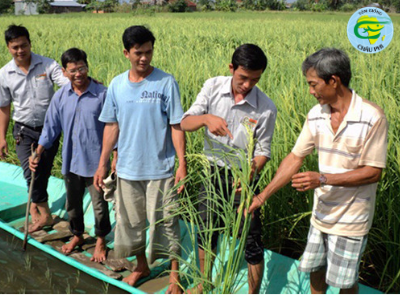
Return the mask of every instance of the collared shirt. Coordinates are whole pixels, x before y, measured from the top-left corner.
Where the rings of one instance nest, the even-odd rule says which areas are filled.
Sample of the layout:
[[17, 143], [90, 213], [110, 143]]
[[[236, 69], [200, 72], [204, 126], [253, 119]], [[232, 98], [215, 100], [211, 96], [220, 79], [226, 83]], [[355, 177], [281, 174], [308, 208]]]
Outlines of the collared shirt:
[[54, 92], [53, 86], [55, 82], [60, 87], [69, 82], [68, 78], [64, 77], [62, 70], [58, 63], [52, 59], [31, 53], [31, 64], [27, 74], [20, 70], [13, 59], [2, 68], [0, 70], [0, 107], [9, 106], [12, 100], [14, 107], [12, 118], [16, 121], [32, 127], [39, 127], [43, 125], [45, 116], [47, 110]]
[[103, 133], [105, 124], [98, 120], [106, 97], [107, 88], [102, 85], [91, 80], [89, 87], [81, 96], [77, 95], [72, 88], [71, 83], [64, 86], [56, 92], [47, 111], [44, 126], [39, 140], [39, 144], [48, 149], [60, 133], [63, 132], [62, 165], [62, 174], [65, 175], [69, 172], [85, 177], [92, 177], [96, 171], [101, 154]]
[[[388, 129], [386, 117], [382, 109], [372, 102], [363, 99], [354, 92], [347, 114], [335, 134], [331, 126], [331, 110], [329, 105], [316, 105], [309, 113], [301, 133], [292, 151], [296, 156], [303, 157], [311, 153], [315, 147], [318, 153], [320, 173], [328, 174], [338, 174], [351, 171], [363, 166], [370, 166], [380, 168], [385, 168], [387, 147], [387, 133]], [[368, 233], [372, 223], [374, 213], [377, 183], [354, 187], [333, 186], [328, 185], [315, 189], [314, 196], [314, 205], [311, 220], [312, 225], [321, 231], [326, 233], [344, 236], [362, 236]]]
[[[233, 140], [228, 136], [215, 136], [206, 128], [205, 134], [204, 149], [207, 158], [211, 161], [215, 161], [219, 166], [223, 166], [226, 162], [229, 165], [236, 164], [241, 165], [235, 149], [240, 149], [247, 150], [249, 139], [248, 128], [256, 142], [253, 156], [263, 156], [271, 158], [271, 144], [276, 120], [277, 110], [271, 99], [267, 96], [256, 86], [249, 92], [243, 100], [236, 104], [234, 98], [232, 91], [232, 77], [219, 76], [206, 81], [196, 100], [187, 112], [184, 114], [183, 118], [192, 115], [212, 114], [224, 118], [228, 125], [228, 128], [233, 136]], [[226, 153], [232, 153], [233, 155], [226, 156]]]

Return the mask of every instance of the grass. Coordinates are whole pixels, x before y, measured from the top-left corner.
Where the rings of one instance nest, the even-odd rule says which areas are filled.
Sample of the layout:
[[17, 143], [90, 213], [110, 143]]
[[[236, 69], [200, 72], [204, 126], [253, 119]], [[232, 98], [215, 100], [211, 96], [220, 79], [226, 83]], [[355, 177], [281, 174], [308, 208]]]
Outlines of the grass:
[[[400, 56], [400, 40], [396, 34], [388, 48], [378, 54], [364, 54], [353, 48], [347, 38], [346, 29], [351, 13], [310, 13], [267, 12], [217, 13], [208, 13], [139, 15], [123, 14], [73, 14], [20, 17], [1, 16], [0, 29], [4, 31], [10, 23], [22, 24], [30, 30], [33, 52], [59, 60], [62, 52], [71, 47], [78, 47], [87, 51], [91, 76], [108, 85], [113, 77], [130, 68], [129, 63], [122, 54], [123, 48], [121, 38], [124, 28], [137, 24], [147, 24], [156, 36], [155, 52], [153, 64], [165, 71], [173, 74], [179, 83], [183, 108], [187, 110], [194, 101], [206, 79], [219, 75], [229, 75], [228, 66], [233, 50], [242, 43], [255, 43], [265, 50], [269, 59], [267, 69], [258, 85], [276, 104], [278, 112], [272, 148], [272, 158], [263, 171], [261, 183], [262, 188], [270, 181], [283, 158], [290, 152], [301, 129], [307, 113], [317, 103], [308, 93], [307, 83], [301, 73], [301, 63], [310, 54], [323, 47], [337, 47], [346, 51], [351, 58], [353, 75], [351, 86], [358, 94], [376, 103], [384, 109], [389, 122], [387, 167], [384, 171], [378, 189], [375, 217], [363, 263], [361, 276], [368, 284], [385, 292], [400, 293], [399, 271], [400, 267], [399, 247], [400, 205], [398, 200], [400, 172], [399, 110], [400, 74], [398, 61]], [[312, 203], [312, 193], [299, 193], [287, 186], [271, 198], [263, 209], [264, 244], [270, 249], [298, 258], [305, 246]], [[201, 157], [203, 139], [203, 131], [187, 134], [188, 174], [198, 173], [202, 170]], [[307, 157], [302, 170], [318, 170], [317, 156]], [[17, 164], [10, 127], [8, 137], [10, 152], [9, 162]], [[8, 62], [11, 58], [5, 46], [0, 48], [0, 67]], [[59, 154], [56, 160], [53, 174], [60, 177], [61, 159]], [[391, 15], [395, 29], [399, 27], [400, 19], [399, 15]], [[196, 192], [196, 186], [189, 187], [190, 195]]]

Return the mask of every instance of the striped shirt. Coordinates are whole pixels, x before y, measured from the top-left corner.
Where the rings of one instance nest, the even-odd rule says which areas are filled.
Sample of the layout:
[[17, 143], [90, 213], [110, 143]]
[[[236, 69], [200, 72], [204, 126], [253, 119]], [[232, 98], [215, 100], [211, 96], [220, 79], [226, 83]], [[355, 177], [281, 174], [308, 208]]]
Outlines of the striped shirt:
[[[312, 108], [308, 115], [302, 131], [292, 151], [296, 156], [303, 157], [311, 153], [315, 147], [318, 153], [319, 171], [324, 174], [338, 174], [348, 172], [363, 166], [370, 166], [380, 168], [385, 168], [387, 147], [387, 135], [388, 127], [386, 118], [382, 109], [375, 104], [359, 97], [354, 91], [349, 109], [335, 135], [331, 126], [331, 113], [329, 105], [317, 105]], [[346, 236], [361, 236], [367, 234], [371, 227], [374, 213], [377, 183], [354, 187], [333, 186], [328, 185], [315, 189], [314, 196], [314, 203], [311, 222], [314, 227], [325, 233]]]

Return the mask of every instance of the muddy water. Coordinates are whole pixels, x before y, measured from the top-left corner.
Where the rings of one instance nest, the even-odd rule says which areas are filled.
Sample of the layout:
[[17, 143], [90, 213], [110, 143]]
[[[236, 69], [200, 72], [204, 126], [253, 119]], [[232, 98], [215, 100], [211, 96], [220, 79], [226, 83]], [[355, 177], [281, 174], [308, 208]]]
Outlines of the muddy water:
[[126, 293], [125, 291], [97, 280], [83, 272], [75, 269], [68, 265], [28, 244], [26, 253], [22, 249], [22, 241], [19, 239], [0, 229], [0, 293], [27, 294], [35, 293], [42, 294], [67, 294], [71, 293], [78, 294], [109, 294]]

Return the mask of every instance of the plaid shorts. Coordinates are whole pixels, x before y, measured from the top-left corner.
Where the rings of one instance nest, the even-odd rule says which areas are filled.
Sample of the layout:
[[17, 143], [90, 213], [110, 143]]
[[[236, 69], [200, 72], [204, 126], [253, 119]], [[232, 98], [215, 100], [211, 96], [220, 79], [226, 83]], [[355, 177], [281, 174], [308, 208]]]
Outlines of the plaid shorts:
[[331, 286], [346, 289], [353, 287], [358, 279], [358, 271], [361, 258], [366, 246], [367, 240], [367, 235], [363, 236], [340, 236], [327, 234], [323, 233], [311, 225], [309, 231], [307, 244], [298, 269], [304, 272], [315, 272], [326, 267], [326, 283]]

